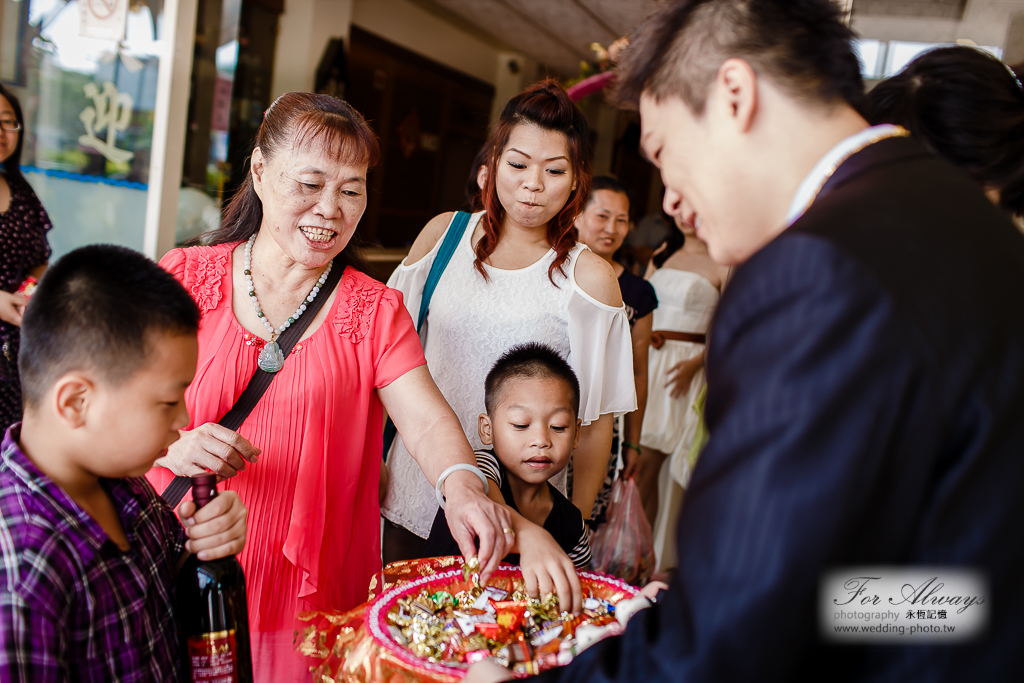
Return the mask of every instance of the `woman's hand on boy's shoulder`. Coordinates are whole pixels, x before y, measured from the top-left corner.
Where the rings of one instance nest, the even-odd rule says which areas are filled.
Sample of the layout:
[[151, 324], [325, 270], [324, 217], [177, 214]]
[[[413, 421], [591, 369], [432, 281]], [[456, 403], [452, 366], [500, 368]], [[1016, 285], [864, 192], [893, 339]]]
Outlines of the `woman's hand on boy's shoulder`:
[[213, 560], [235, 555], [241, 552], [245, 545], [247, 526], [247, 510], [235, 491], [223, 491], [201, 509], [197, 510], [193, 501], [185, 501], [178, 507], [178, 513], [183, 523], [189, 538], [186, 544], [186, 550], [196, 554], [200, 560]]
[[536, 524], [529, 523], [521, 525], [517, 532], [517, 543], [525, 586], [530, 597], [543, 597], [553, 592], [559, 596], [559, 602], [562, 607], [578, 615], [582, 609], [582, 587], [573, 562], [548, 532]]

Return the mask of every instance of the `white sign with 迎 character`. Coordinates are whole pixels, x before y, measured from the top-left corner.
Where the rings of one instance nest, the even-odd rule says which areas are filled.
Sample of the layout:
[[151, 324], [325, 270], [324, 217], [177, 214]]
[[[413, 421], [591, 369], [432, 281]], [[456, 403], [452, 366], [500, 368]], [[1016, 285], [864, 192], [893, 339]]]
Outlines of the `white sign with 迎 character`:
[[[81, 113], [79, 117], [86, 129], [86, 134], [79, 137], [79, 142], [82, 146], [96, 150], [106, 158], [116, 163], [124, 163], [134, 158], [134, 151], [116, 148], [116, 139], [118, 132], [125, 131], [130, 123], [134, 105], [134, 101], [130, 94], [118, 91], [114, 83], [108, 81], [103, 83], [103, 88], [101, 92], [94, 83], [86, 83], [84, 87], [85, 95], [93, 100], [93, 106], [87, 106]], [[98, 137], [105, 129], [107, 135], [105, 140]]]

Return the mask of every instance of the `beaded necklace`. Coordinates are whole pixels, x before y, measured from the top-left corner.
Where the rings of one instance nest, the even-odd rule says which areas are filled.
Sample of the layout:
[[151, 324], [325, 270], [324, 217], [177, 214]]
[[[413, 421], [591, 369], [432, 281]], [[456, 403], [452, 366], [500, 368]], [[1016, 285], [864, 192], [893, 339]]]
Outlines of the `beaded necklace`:
[[334, 261], [329, 262], [314, 286], [294, 313], [281, 325], [277, 328], [273, 327], [262, 310], [257, 298], [251, 272], [251, 251], [258, 233], [254, 233], [247, 242], [244, 255], [244, 272], [249, 296], [252, 302], [257, 315], [270, 334], [270, 341], [265, 345], [258, 358], [258, 366], [267, 373], [275, 373], [282, 369], [284, 362], [284, 355], [275, 339], [287, 329], [306, 311], [307, 303], [312, 303], [320, 291], [330, 272]]

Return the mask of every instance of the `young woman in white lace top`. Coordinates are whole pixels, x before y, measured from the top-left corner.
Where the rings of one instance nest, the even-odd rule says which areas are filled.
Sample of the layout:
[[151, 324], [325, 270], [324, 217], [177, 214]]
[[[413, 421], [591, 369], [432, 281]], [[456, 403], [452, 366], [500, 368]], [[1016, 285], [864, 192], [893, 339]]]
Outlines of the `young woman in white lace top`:
[[[567, 359], [580, 379], [582, 393], [580, 416], [585, 426], [574, 459], [575, 481], [571, 499], [587, 518], [603, 479], [610, 451], [613, 417], [636, 409], [629, 326], [612, 266], [576, 242], [573, 224], [589, 194], [590, 170], [588, 132], [584, 117], [556, 83], [546, 81], [531, 87], [508, 102], [492, 135], [492, 153], [482, 191], [484, 210], [472, 217], [431, 299], [429, 316], [422, 336], [430, 373], [459, 418], [470, 442], [480, 448], [476, 422], [484, 409], [484, 377], [497, 358], [514, 345], [532, 341], [548, 344]], [[388, 457], [390, 480], [382, 511], [385, 517], [385, 562], [417, 556], [437, 509], [434, 492], [398, 437]], [[426, 277], [454, 215], [446, 212], [427, 224], [388, 285], [403, 292], [406, 306], [417, 317]]]

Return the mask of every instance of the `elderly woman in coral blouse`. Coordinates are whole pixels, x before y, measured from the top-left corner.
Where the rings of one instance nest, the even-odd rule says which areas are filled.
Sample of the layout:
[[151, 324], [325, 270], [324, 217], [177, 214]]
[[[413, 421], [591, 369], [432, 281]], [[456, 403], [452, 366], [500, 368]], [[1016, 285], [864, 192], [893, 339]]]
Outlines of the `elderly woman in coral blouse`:
[[[240, 558], [246, 574], [256, 680], [291, 681], [303, 675], [302, 663], [290, 652], [295, 614], [305, 609], [347, 610], [365, 600], [372, 575], [381, 568], [378, 481], [381, 461], [383, 408], [387, 409], [431, 485], [454, 464], [476, 465], [474, 456], [457, 419], [429, 376], [418, 337], [399, 294], [360, 272], [348, 243], [366, 206], [366, 174], [378, 154], [376, 141], [360, 115], [341, 101], [322, 95], [288, 92], [267, 110], [251, 160], [251, 173], [226, 210], [222, 228], [204, 237], [202, 246], [173, 250], [160, 262], [186, 286], [202, 309], [198, 369], [186, 398], [192, 422], [149, 475], [159, 491], [175, 475], [193, 475], [210, 469], [225, 478], [221, 487], [237, 491], [249, 508], [249, 540]], [[478, 553], [486, 575], [512, 547], [510, 514], [487, 497], [484, 483], [470, 469], [456, 469], [441, 483], [449, 524], [465, 555]], [[277, 337], [291, 320], [301, 319], [308, 297], [329, 297], [237, 433], [215, 424], [235, 403], [255, 371], [261, 355], [274, 357]], [[336, 291], [318, 291], [329, 268], [345, 269]]]

